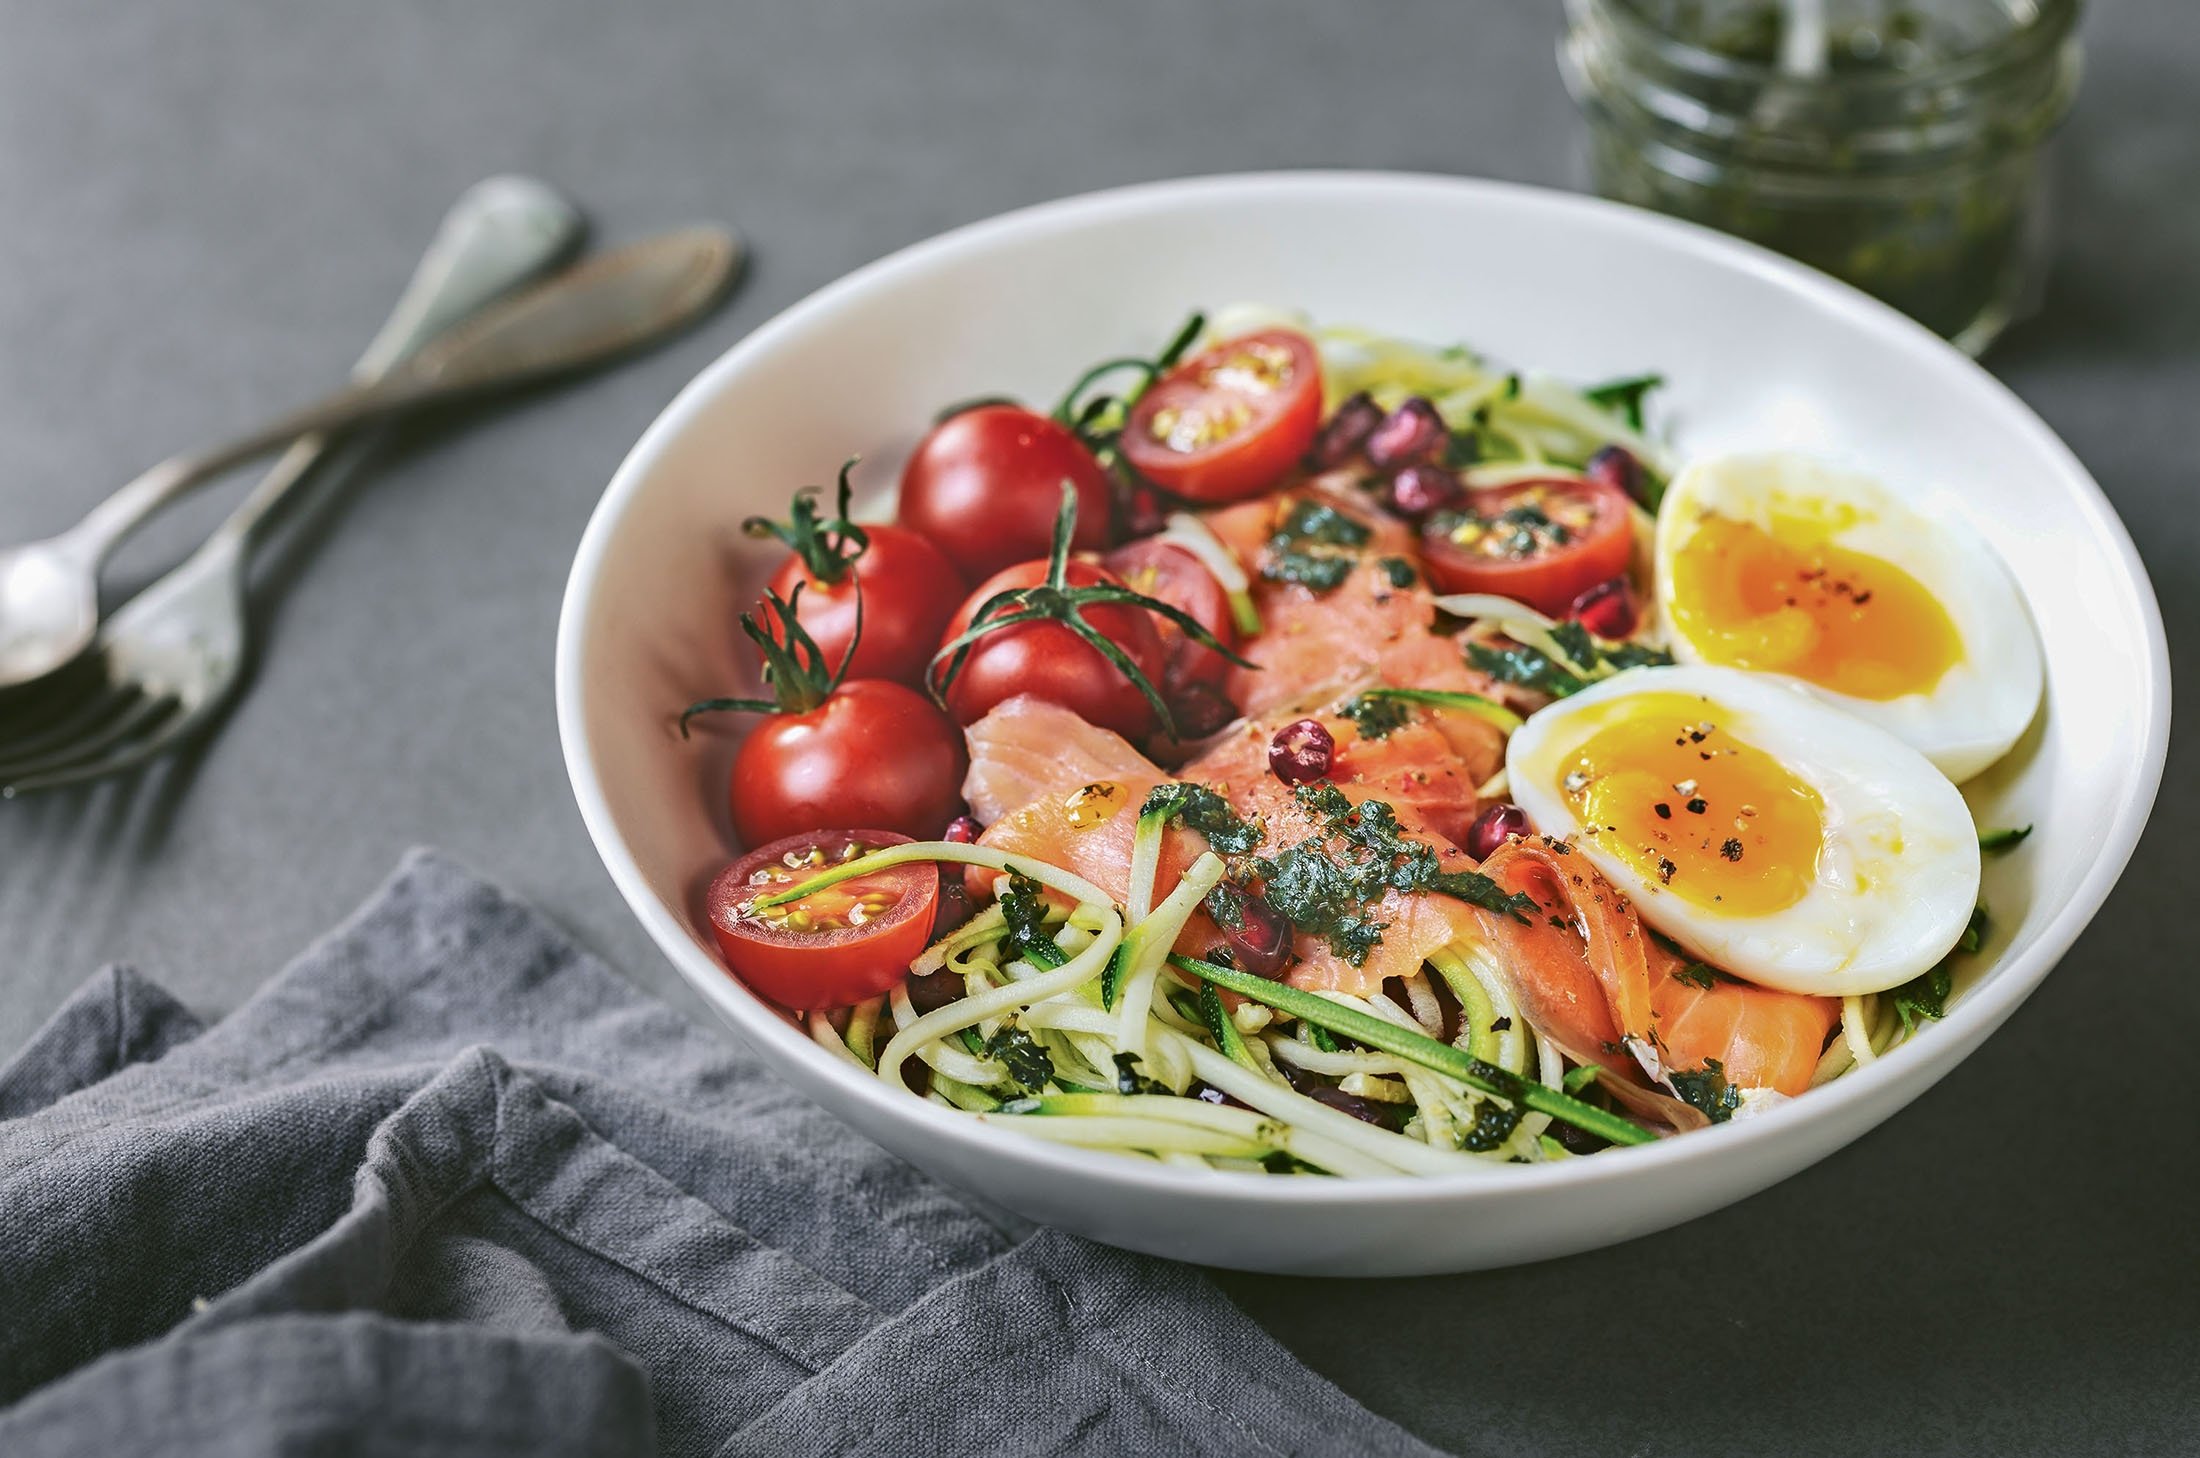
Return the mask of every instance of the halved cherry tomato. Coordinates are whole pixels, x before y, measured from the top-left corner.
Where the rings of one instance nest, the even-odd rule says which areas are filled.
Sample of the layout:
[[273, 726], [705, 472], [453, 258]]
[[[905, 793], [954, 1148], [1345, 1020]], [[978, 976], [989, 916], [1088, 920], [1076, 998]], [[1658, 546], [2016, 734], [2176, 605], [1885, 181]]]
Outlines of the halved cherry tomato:
[[1269, 329], [1217, 344], [1172, 370], [1139, 396], [1119, 440], [1127, 463], [1159, 487], [1190, 500], [1207, 503], [1244, 499], [1268, 488], [1293, 469], [1309, 447], [1321, 423], [1322, 389], [1319, 357], [1311, 340], [1293, 330]]
[[741, 742], [731, 771], [730, 798], [733, 824], [743, 844], [753, 846], [821, 826], [873, 825], [906, 836], [929, 836], [958, 812], [966, 754], [961, 733], [925, 694], [883, 679], [844, 682], [815, 708], [766, 716]]
[[[1156, 725], [1152, 709], [1138, 689], [1103, 653], [1061, 621], [1033, 620], [997, 628], [974, 641], [944, 695], [956, 721], [967, 726], [1010, 697], [1026, 693], [1073, 710], [1089, 722], [1138, 741]], [[1085, 624], [1117, 646], [1158, 691], [1164, 681], [1166, 658], [1150, 612], [1131, 605], [1101, 604], [1080, 609]], [[1045, 583], [1048, 563], [1036, 560], [1008, 568], [977, 587], [949, 625], [942, 644], [966, 631], [985, 602], [1003, 592]], [[1090, 562], [1072, 560], [1067, 566], [1066, 583], [1070, 588], [1122, 584], [1116, 574]]]
[[893, 524], [865, 524], [869, 546], [830, 583], [813, 576], [801, 556], [791, 552], [767, 586], [783, 599], [793, 599], [798, 584], [797, 618], [832, 666], [838, 668], [854, 637], [859, 587], [863, 606], [863, 632], [846, 676], [851, 679], [885, 679], [912, 685], [920, 682], [944, 627], [965, 593], [965, 584], [949, 558], [925, 536]]
[[[1118, 548], [1102, 559], [1132, 590], [1153, 597], [1190, 615], [1223, 644], [1234, 649], [1238, 640], [1226, 592], [1195, 555], [1171, 543], [1147, 538]], [[1219, 683], [1229, 665], [1220, 652], [1192, 640], [1177, 624], [1157, 614], [1150, 614], [1165, 655], [1165, 689], [1171, 692], [1193, 683]]]
[[1585, 589], [1626, 572], [1634, 540], [1627, 495], [1605, 482], [1556, 476], [1471, 492], [1463, 509], [1438, 513], [1424, 526], [1422, 540], [1425, 574], [1438, 592], [1489, 593], [1512, 598], [1553, 617], [1563, 617]]
[[788, 1008], [804, 1012], [850, 1006], [883, 993], [900, 981], [928, 943], [941, 881], [935, 866], [917, 862], [855, 877], [780, 907], [755, 911], [751, 903], [870, 850], [906, 842], [909, 838], [885, 830], [809, 831], [764, 844], [727, 867], [713, 880], [706, 894], [707, 917], [724, 959], [754, 991]]
[[1047, 554], [1066, 480], [1077, 489], [1078, 517], [1073, 544], [1078, 549], [1102, 549], [1110, 539], [1113, 494], [1110, 479], [1089, 450], [1066, 425], [1019, 406], [1000, 404], [964, 410], [935, 426], [918, 445], [904, 469], [898, 511], [900, 523], [925, 535], [952, 559], [967, 579], [976, 580], [1019, 561]]

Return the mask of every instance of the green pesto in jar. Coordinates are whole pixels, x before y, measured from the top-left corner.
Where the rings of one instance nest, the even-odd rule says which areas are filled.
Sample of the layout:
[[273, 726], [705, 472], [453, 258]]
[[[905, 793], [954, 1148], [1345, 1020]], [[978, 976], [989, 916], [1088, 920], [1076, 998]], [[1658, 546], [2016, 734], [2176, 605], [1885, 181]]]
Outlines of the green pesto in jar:
[[[1596, 186], [1607, 196], [1688, 218], [1761, 243], [1864, 288], [1975, 352], [2031, 301], [2042, 255], [2040, 146], [2068, 106], [2076, 81], [2075, 0], [2040, 0], [2030, 24], [2016, 25], [2008, 8], [1987, 0], [1913, 0], [1904, 4], [1810, 0], [1568, 0], [1573, 22], [1561, 52], [1568, 83], [1590, 122], [1590, 163]], [[1794, 28], [1815, 7], [1820, 22], [1805, 32]]]

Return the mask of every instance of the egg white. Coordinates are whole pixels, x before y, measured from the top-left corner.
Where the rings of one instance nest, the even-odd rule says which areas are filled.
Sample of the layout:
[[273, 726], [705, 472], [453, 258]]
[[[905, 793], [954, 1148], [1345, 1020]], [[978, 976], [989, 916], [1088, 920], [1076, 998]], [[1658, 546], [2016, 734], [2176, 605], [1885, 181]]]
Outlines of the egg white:
[[[1511, 794], [1540, 833], [1565, 839], [1632, 900], [1644, 921], [1708, 964], [1764, 986], [1803, 993], [1842, 996], [1890, 989], [1929, 969], [1957, 943], [1977, 902], [1981, 863], [1975, 825], [1964, 799], [1945, 775], [1903, 741], [1804, 692], [1788, 678], [1706, 666], [1673, 666], [1631, 670], [1539, 711], [1511, 736], [1506, 761]], [[1590, 736], [1622, 715], [1614, 706], [1644, 694], [1682, 694], [1701, 700], [1703, 718], [1776, 760], [1824, 801], [1823, 831], [1816, 877], [1800, 899], [1774, 913], [1744, 916], [1690, 903], [1641, 873], [1581, 826], [1561, 786], [1567, 765]]]
[[1706, 663], [1706, 655], [1681, 630], [1672, 611], [1673, 564], [1678, 551], [1708, 513], [1771, 530], [1773, 507], [1828, 505], [1850, 519], [1828, 538], [1834, 545], [1888, 562], [1911, 575], [1941, 603], [1962, 642], [1960, 658], [1930, 690], [1881, 701], [1855, 697], [1797, 679], [1813, 693], [1900, 737], [1958, 784], [1980, 772], [2007, 753], [2029, 726], [2042, 696], [2043, 672], [2037, 636], [2019, 590], [1999, 556], [1966, 521], [1910, 506], [1878, 481], [1792, 452], [1725, 456], [1691, 464], [1674, 479], [1660, 507], [1654, 550], [1657, 608], [1677, 662]]

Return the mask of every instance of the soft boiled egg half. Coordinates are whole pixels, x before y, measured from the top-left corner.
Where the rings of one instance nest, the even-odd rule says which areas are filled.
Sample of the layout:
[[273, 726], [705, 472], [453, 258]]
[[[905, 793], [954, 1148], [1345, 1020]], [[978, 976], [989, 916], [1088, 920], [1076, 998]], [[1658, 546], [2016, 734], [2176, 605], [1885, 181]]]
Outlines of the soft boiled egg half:
[[1691, 465], [1675, 478], [1660, 507], [1655, 545], [1657, 605], [1677, 661], [1743, 668], [1793, 677], [1837, 705], [1908, 742], [1959, 783], [2006, 754], [2034, 717], [2043, 684], [2040, 650], [2021, 596], [1994, 550], [1964, 522], [1915, 510], [1875, 480], [1791, 453], [1721, 457]]
[[1564, 839], [1633, 900], [1643, 920], [1707, 963], [1753, 982], [1793, 992], [1841, 996], [1885, 990], [1927, 971], [1957, 943], [1978, 901], [1980, 854], [1974, 820], [1956, 787], [1914, 748], [1777, 678], [1700, 665], [1631, 670], [1547, 707], [1513, 734], [1506, 753], [1510, 791], [1541, 834]]

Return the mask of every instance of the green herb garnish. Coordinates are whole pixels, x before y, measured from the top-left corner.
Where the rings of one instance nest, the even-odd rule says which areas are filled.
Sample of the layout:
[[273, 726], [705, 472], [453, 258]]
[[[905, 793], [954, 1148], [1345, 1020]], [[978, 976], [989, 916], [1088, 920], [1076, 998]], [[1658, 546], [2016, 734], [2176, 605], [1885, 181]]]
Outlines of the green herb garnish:
[[1373, 536], [1368, 526], [1328, 504], [1303, 498], [1296, 502], [1269, 541], [1260, 572], [1267, 580], [1303, 584], [1318, 592], [1332, 591], [1346, 579], [1360, 560], [1360, 552]]
[[1437, 892], [1527, 923], [1536, 912], [1538, 903], [1524, 893], [1507, 893], [1496, 881], [1476, 871], [1445, 871], [1433, 847], [1403, 834], [1390, 804], [1374, 799], [1356, 805], [1332, 783], [1326, 781], [1296, 788], [1295, 799], [1318, 821], [1320, 833], [1252, 864], [1262, 879], [1262, 896], [1299, 931], [1322, 937], [1335, 953], [1357, 967], [1380, 941], [1386, 924], [1375, 921], [1369, 910], [1388, 890]]
[[[1471, 665], [1498, 681], [1531, 688], [1560, 698], [1585, 689], [1589, 680], [1537, 649], [1519, 643], [1498, 647], [1470, 642], [1465, 652]], [[1571, 619], [1555, 624], [1550, 631], [1554, 641], [1574, 667], [1595, 676], [1646, 665], [1669, 665], [1674, 661], [1668, 652], [1635, 643], [1604, 644], [1595, 639], [1579, 622]]]
[[1598, 650], [1601, 663], [1617, 672], [1640, 666], [1670, 666], [1674, 661], [1670, 653], [1650, 646], [1634, 643], [1620, 643], [1611, 645], [1599, 645]]
[[1338, 712], [1355, 724], [1362, 739], [1380, 741], [1412, 720], [1412, 715], [1405, 702], [1395, 697], [1363, 693], [1350, 698], [1340, 706]]
[[1894, 1006], [1906, 1035], [1913, 1031], [1918, 1022], [1945, 1017], [1946, 1002], [1953, 990], [1953, 963], [1956, 956], [1976, 953], [1982, 944], [1988, 925], [1988, 916], [1984, 903], [1976, 906], [1956, 945], [1948, 955], [1926, 972], [1893, 990]]
[[1466, 650], [1470, 664], [1495, 680], [1533, 689], [1559, 697], [1566, 697], [1587, 687], [1584, 679], [1560, 666], [1547, 655], [1526, 645], [1514, 644], [1499, 648], [1479, 643], [1469, 643]]
[[1591, 403], [1625, 421], [1632, 430], [1639, 434], [1644, 430], [1643, 400], [1648, 393], [1664, 384], [1663, 376], [1656, 374], [1645, 374], [1610, 381], [1582, 389], [1581, 394]]
[[983, 1045], [983, 1055], [995, 1059], [1001, 1063], [1010, 1081], [1023, 1092], [1033, 1094], [1040, 1092], [1055, 1076], [1055, 1069], [1047, 1052], [1028, 1032], [1012, 1023], [1004, 1023]]
[[1174, 1094], [1173, 1090], [1140, 1072], [1141, 1061], [1137, 1053], [1116, 1053], [1112, 1059], [1116, 1074], [1116, 1088], [1118, 1093], [1127, 1096], [1141, 1094]]
[[1998, 829], [1979, 833], [1978, 841], [1981, 852], [1996, 853], [2013, 848], [2029, 836], [2033, 827], [2028, 824], [2020, 827]]
[[1600, 657], [1594, 638], [1577, 619], [1568, 619], [1555, 624], [1550, 631], [1551, 637], [1571, 663], [1582, 669], [1594, 671]]
[[1462, 1138], [1461, 1147], [1469, 1152], [1486, 1153], [1501, 1147], [1512, 1135], [1523, 1117], [1522, 1109], [1486, 1099], [1480, 1102], [1475, 1124]]
[[1674, 979], [1705, 990], [1711, 990], [1721, 979], [1722, 974], [1705, 963], [1691, 961], [1671, 974]]
[[1260, 844], [1261, 827], [1239, 816], [1226, 800], [1206, 785], [1187, 782], [1165, 782], [1154, 786], [1141, 806], [1140, 819], [1158, 815], [1165, 822], [1173, 820], [1201, 833], [1218, 853], [1227, 856], [1248, 854]]
[[1703, 1113], [1714, 1123], [1728, 1121], [1740, 1103], [1740, 1091], [1727, 1080], [1720, 1059], [1707, 1059], [1702, 1068], [1694, 1071], [1668, 1071], [1667, 1080], [1680, 1099]]
[[1007, 877], [1008, 885], [999, 902], [1008, 930], [1001, 944], [1007, 960], [1034, 960], [1031, 954], [1034, 948], [1043, 945], [1050, 951], [1056, 950], [1052, 935], [1045, 926], [1048, 903], [1040, 884], [1012, 870]]

